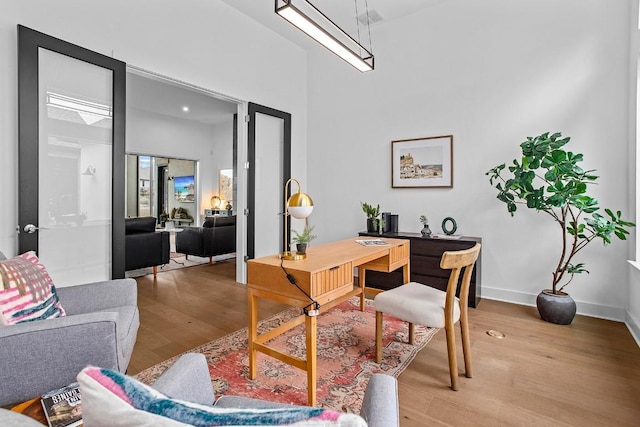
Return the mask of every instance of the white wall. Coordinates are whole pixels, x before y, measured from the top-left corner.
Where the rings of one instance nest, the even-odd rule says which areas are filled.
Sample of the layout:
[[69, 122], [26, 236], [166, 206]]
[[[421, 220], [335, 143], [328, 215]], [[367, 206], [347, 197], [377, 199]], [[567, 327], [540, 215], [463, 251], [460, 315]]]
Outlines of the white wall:
[[[213, 136], [215, 127], [211, 125], [189, 120], [175, 118], [132, 108], [127, 108], [127, 145], [125, 150], [129, 153], [190, 160], [199, 162], [199, 179], [196, 183], [198, 203], [175, 203], [172, 184], [170, 187], [168, 214], [173, 207], [183, 207], [198, 221], [197, 215], [201, 211], [200, 206], [208, 206], [209, 200], [208, 193], [211, 183], [215, 178], [214, 152], [217, 152]], [[169, 164], [169, 173], [174, 176], [195, 175], [193, 168], [190, 172], [173, 170]]]
[[[0, 17], [0, 94], [0, 174], [0, 200], [0, 249], [11, 256], [18, 249], [15, 228], [17, 221], [17, 23], [116, 58], [136, 66], [243, 100], [255, 102], [292, 113], [293, 119], [293, 159], [295, 165], [304, 165], [306, 157], [306, 52], [218, 0], [185, 0], [178, 2], [166, 0], [140, 0], [133, 2], [125, 0], [101, 1], [68, 0], [52, 2], [47, 0], [9, 0], [3, 2]], [[298, 166], [294, 172], [298, 177], [306, 173], [305, 166]], [[279, 84], [286, 78], [286, 84]]]
[[[573, 139], [568, 148], [585, 154], [585, 167], [598, 169], [601, 178], [592, 191], [602, 204], [630, 214], [628, 171], [628, 24], [630, 1], [578, 0], [483, 0], [440, 1], [418, 14], [371, 29], [377, 70], [363, 75], [320, 47], [309, 53], [308, 191], [317, 206], [310, 218], [322, 242], [353, 236], [365, 227], [365, 219], [358, 202], [380, 203], [382, 210], [399, 214], [399, 230], [419, 232], [419, 215], [424, 214], [431, 219], [431, 229], [439, 232], [441, 220], [448, 215], [457, 219], [459, 233], [483, 237], [482, 296], [533, 305], [537, 293], [548, 286], [561, 247], [557, 227], [543, 214], [522, 210], [511, 219], [485, 176], [486, 171], [519, 155], [519, 142], [546, 131], [559, 131]], [[586, 263], [591, 274], [576, 278], [567, 289], [578, 302], [580, 312], [623, 320], [627, 303], [628, 269], [626, 263], [632, 250], [626, 242], [616, 242], [609, 248], [595, 242], [581, 254], [578, 261]], [[452, 189], [391, 189], [391, 140], [453, 134], [454, 138], [454, 184]]]

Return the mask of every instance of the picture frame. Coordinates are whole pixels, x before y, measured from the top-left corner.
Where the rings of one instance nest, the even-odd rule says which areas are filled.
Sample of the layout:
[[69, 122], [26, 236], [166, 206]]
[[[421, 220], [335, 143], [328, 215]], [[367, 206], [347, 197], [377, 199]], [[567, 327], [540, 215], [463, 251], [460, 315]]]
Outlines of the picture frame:
[[176, 202], [187, 203], [195, 203], [195, 175], [190, 175], [188, 176], [178, 176], [174, 177], [174, 194]]
[[233, 199], [233, 169], [224, 169], [219, 171], [219, 190], [220, 198], [226, 202], [231, 202]]
[[448, 135], [400, 140], [392, 140], [392, 188], [453, 188], [453, 135]]

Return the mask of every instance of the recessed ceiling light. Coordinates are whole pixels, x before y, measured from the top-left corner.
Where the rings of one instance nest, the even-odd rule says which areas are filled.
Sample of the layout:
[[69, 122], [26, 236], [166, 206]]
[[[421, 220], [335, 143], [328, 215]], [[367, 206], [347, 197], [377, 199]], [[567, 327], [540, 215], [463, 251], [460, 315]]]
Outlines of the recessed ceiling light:
[[183, 112], [189, 112], [189, 107], [187, 106], [183, 106], [182, 109]]

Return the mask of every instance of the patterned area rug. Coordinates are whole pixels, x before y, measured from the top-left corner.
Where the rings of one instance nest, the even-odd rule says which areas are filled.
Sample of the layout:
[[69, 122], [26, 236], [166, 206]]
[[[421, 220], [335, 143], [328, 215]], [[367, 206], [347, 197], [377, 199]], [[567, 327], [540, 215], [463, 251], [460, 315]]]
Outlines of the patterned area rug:
[[[318, 316], [317, 361], [317, 406], [355, 413], [359, 413], [368, 379], [374, 373], [383, 373], [397, 377], [408, 365], [438, 330], [415, 326], [415, 345], [408, 345], [408, 324], [388, 315], [384, 316], [383, 359], [381, 364], [375, 363], [375, 312], [372, 300], [367, 300], [366, 312], [359, 312], [359, 298], [353, 298]], [[255, 380], [248, 380], [247, 327], [190, 351], [205, 354], [209, 364], [209, 369], [216, 394], [237, 395], [300, 405], [307, 405], [306, 373], [301, 370], [258, 352], [258, 374]], [[269, 342], [270, 346], [298, 357], [305, 358], [305, 342], [304, 325], [300, 325]], [[301, 310], [292, 308], [259, 322], [260, 333], [270, 330], [297, 316]], [[136, 374], [136, 378], [150, 385], [166, 368], [174, 363], [177, 356]]]

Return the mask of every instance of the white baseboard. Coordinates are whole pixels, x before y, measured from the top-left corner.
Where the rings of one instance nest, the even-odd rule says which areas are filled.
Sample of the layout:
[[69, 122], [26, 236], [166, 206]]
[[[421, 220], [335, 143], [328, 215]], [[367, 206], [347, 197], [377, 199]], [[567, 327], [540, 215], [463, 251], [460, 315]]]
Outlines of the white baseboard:
[[[629, 317], [628, 312], [623, 308], [576, 301], [577, 309], [577, 314], [611, 320], [625, 322]], [[489, 288], [483, 287], [481, 297], [488, 299], [530, 306], [535, 306], [537, 294], [530, 294], [503, 289]]]
[[630, 311], [626, 311], [626, 316], [625, 323], [629, 330], [632, 336], [640, 348], [640, 324], [633, 316]]

